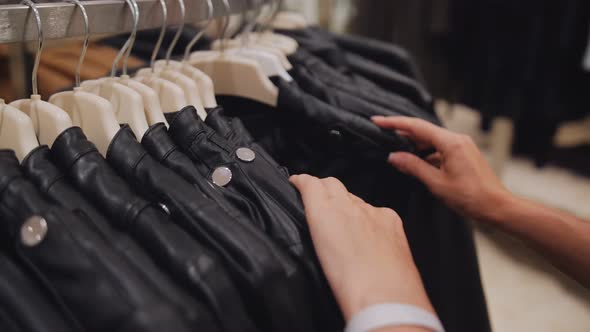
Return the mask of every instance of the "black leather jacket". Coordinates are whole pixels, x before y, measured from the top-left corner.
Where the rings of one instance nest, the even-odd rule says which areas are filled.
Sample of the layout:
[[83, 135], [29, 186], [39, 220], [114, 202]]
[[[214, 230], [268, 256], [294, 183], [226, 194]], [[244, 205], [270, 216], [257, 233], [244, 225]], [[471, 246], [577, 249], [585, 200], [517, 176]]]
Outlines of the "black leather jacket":
[[[168, 273], [193, 296], [206, 304], [214, 313], [219, 325], [226, 331], [249, 331], [250, 322], [247, 318], [243, 318], [241, 300], [236, 298], [237, 290], [229, 278], [228, 274], [217, 256], [199, 243], [175, 224], [162, 208], [157, 207], [139, 196], [132, 190], [128, 183], [118, 176], [96, 149], [94, 145], [87, 140], [80, 128], [74, 127], [63, 132], [56, 140], [51, 150], [52, 158], [67, 174], [69, 180], [83, 193], [105, 212], [115, 228], [128, 232], [146, 250], [162, 269]], [[202, 330], [213, 331], [221, 330], [216, 326], [204, 326]]]
[[307, 289], [301, 284], [291, 285], [278, 256], [274, 253], [277, 249], [266, 235], [258, 231], [248, 223], [244, 224], [235, 220], [221, 207], [175, 173], [160, 164], [146, 152], [142, 145], [138, 143], [129, 127], [124, 126], [112, 141], [107, 154], [107, 160], [119, 173], [132, 181], [154, 201], [160, 202], [168, 206], [173, 217], [188, 231], [223, 257], [235, 280], [239, 285], [248, 308], [260, 327], [267, 331], [313, 331], [312, 321], [306, 315], [308, 302], [297, 302], [294, 297]]
[[192, 327], [197, 328], [210, 325], [215, 326], [214, 322], [204, 323], [213, 319], [209, 310], [190, 296], [174, 283], [171, 278], [158, 268], [154, 262], [149, 256], [128, 234], [115, 230], [104, 216], [78, 192], [70, 184], [63, 173], [50, 159], [50, 152], [47, 146], [40, 146], [27, 155], [22, 164], [23, 172], [37, 187], [43, 194], [65, 208], [73, 212], [86, 215], [88, 219], [113, 247], [125, 256], [129, 264], [134, 266], [151, 284], [154, 289], [171, 302], [175, 304], [177, 308], [185, 314], [185, 318], [190, 322]]
[[3, 253], [0, 254], [0, 330], [4, 332], [48, 332], [61, 331], [65, 332], [74, 331], [75, 329], [64, 314], [60, 311], [59, 307], [51, 298], [42, 285], [32, 278], [12, 259]]
[[[1, 158], [0, 163], [0, 214], [2, 218], [2, 233], [12, 244], [12, 248], [21, 261], [39, 278], [55, 291], [66, 306], [87, 331], [191, 331], [180, 313], [148, 284], [128, 263], [119, 253], [112, 249], [95, 227], [81, 215], [77, 215], [51, 204], [43, 198], [33, 185], [24, 178], [19, 168], [17, 159], [13, 154], [13, 159]], [[44, 224], [47, 232], [37, 231], [34, 238], [27, 237], [30, 227], [33, 231], [42, 229]]]
[[209, 198], [213, 200], [229, 214], [235, 219], [245, 223], [256, 222], [262, 222], [262, 217], [259, 211], [248, 198], [238, 193], [227, 188], [217, 186], [212, 183], [206, 178], [207, 174], [201, 174], [189, 157], [185, 155], [169, 136], [166, 127], [163, 123], [158, 123], [150, 127], [143, 136], [141, 142], [144, 147], [150, 154], [153, 157], [165, 166], [169, 168], [179, 175], [185, 180], [192, 184]]
[[[228, 167], [234, 175], [226, 187], [248, 196], [257, 206], [265, 218], [265, 223], [257, 226], [285, 248], [302, 264], [313, 285], [315, 294], [322, 294], [314, 307], [321, 331], [337, 330], [341, 320], [340, 314], [318, 263], [311, 243], [299, 194], [288, 182], [287, 172], [259, 146], [251, 143], [251, 137], [237, 121], [233, 130], [223, 126], [224, 120], [214, 111], [210, 113], [212, 123], [228, 137], [233, 137], [232, 141], [227, 140], [206, 125], [197, 115], [194, 109], [189, 106], [177, 113], [170, 121], [169, 133], [175, 141], [195, 163], [211, 176], [217, 167]], [[244, 161], [235, 155], [239, 147], [247, 147], [256, 152], [256, 158], [251, 161]]]

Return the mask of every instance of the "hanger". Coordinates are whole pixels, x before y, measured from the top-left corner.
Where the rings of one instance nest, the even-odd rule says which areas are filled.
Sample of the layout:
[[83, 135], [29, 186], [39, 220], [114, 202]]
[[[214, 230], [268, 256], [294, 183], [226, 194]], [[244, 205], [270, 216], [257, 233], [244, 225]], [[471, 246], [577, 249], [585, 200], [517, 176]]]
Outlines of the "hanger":
[[[254, 19], [249, 23], [247, 23], [241, 38], [236, 38], [225, 40], [225, 47], [233, 49], [245, 48], [252, 49], [266, 53], [270, 53], [275, 57], [277, 57], [282, 67], [287, 71], [293, 69], [292, 65], [286, 56], [286, 52], [275, 44], [270, 38], [264, 36], [258, 32], [252, 31], [256, 25], [257, 20], [258, 20], [263, 12], [261, 6], [256, 13]], [[220, 50], [222, 46], [222, 41], [220, 40], [212, 42], [211, 49], [216, 50]], [[290, 38], [285, 36], [287, 38], [295, 42], [293, 53], [298, 46], [297, 42]], [[241, 15], [246, 16], [246, 11]], [[271, 10], [274, 3], [271, 2]]]
[[308, 28], [309, 24], [304, 16], [298, 13], [292, 12], [279, 12], [282, 4], [282, 0], [277, 0], [277, 10], [271, 22], [271, 26], [276, 29], [291, 30], [295, 30]]
[[[241, 47], [235, 48], [227, 48], [226, 45], [227, 40], [222, 38], [222, 46], [225, 51], [225, 55], [231, 55], [251, 59], [257, 62], [265, 75], [269, 77], [276, 76], [280, 77], [284, 80], [289, 81], [293, 80], [280, 60], [277, 55], [259, 48], [249, 47], [248, 40], [249, 42], [249, 35], [252, 29], [256, 24], [256, 19], [262, 10], [260, 9], [255, 13], [255, 17], [247, 24], [243, 34], [244, 38], [241, 40], [243, 41]], [[197, 57], [193, 57], [194, 62], [200, 61]]]
[[[147, 122], [151, 125], [158, 123], [164, 123], [168, 128], [168, 123], [164, 116], [159, 98], [157, 92], [149, 86], [136, 80], [132, 80], [128, 74], [127, 76], [127, 68], [126, 64], [130, 55], [136, 39], [136, 31], [131, 34], [124, 61], [124, 74], [116, 81], [130, 88], [138, 93], [142, 97], [144, 109], [144, 112]], [[164, 15], [167, 15], [165, 4], [165, 0], [160, 0], [160, 1]], [[135, 4], [136, 14], [139, 15], [137, 4]]]
[[189, 105], [193, 105], [197, 110], [198, 115], [203, 119], [205, 119], [207, 114], [203, 105], [196, 81], [187, 76], [183, 73], [169, 66], [170, 60], [173, 50], [177, 43], [182, 33], [184, 26], [184, 20], [186, 12], [185, 7], [184, 0], [178, 0], [181, 16], [181, 23], [167, 51], [165, 64], [155, 68], [153, 71], [147, 68], [143, 70], [138, 71], [137, 76], [148, 75], [155, 75], [173, 83], [182, 88]]
[[73, 126], [72, 122], [67, 113], [60, 108], [47, 102], [41, 100], [41, 96], [38, 93], [37, 73], [44, 42], [43, 31], [39, 13], [35, 4], [30, 0], [23, 0], [23, 3], [29, 6], [34, 14], [38, 32], [38, 42], [34, 65], [32, 73], [32, 94], [29, 99], [20, 99], [9, 104], [11, 106], [27, 114], [32, 120], [34, 131], [40, 143], [51, 146], [59, 134], [65, 130]]
[[88, 17], [85, 9], [79, 0], [69, 0], [79, 8], [84, 20], [85, 28], [85, 32], [83, 46], [79, 60], [76, 68], [75, 77], [75, 88], [71, 91], [60, 92], [55, 94], [50, 97], [49, 102], [65, 110], [69, 115], [75, 125], [81, 127], [88, 139], [94, 143], [102, 155], [106, 157], [106, 152], [111, 141], [120, 128], [115, 115], [114, 109], [109, 101], [101, 97], [91, 93], [83, 91], [80, 87], [80, 77], [81, 67], [84, 61], [90, 35]]
[[212, 0], [206, 0], [208, 11], [208, 16], [207, 21], [203, 29], [197, 33], [193, 39], [188, 43], [185, 49], [183, 60], [182, 62], [176, 61], [160, 60], [156, 61], [156, 67], [161, 68], [168, 66], [169, 69], [175, 70], [180, 72], [194, 80], [197, 84], [201, 98], [204, 107], [209, 108], [213, 108], [217, 106], [213, 82], [209, 76], [208, 76], [200, 70], [187, 63], [190, 56], [190, 53], [195, 44], [201, 39], [205, 32], [212, 22], [214, 17]]
[[167, 12], [167, 8], [165, 0], [160, 0], [160, 3], [162, 11], [162, 25], [161, 30], [150, 60], [150, 68], [151, 72], [147, 72], [148, 69], [141, 69], [138, 71], [133, 79], [146, 85], [153, 89], [159, 98], [160, 107], [163, 113], [168, 113], [175, 112], [189, 104], [182, 89], [177, 85], [154, 74], [156, 69], [155, 66], [155, 60], [161, 47], [166, 30]]
[[[243, 56], [239, 56], [226, 53], [225, 47], [222, 47], [220, 51], [208, 51], [206, 57], [202, 57], [198, 52], [193, 53], [189, 59], [189, 63], [203, 71], [212, 78], [215, 86], [215, 90], [217, 94], [243, 97], [255, 100], [273, 106], [277, 105], [279, 92], [277, 87], [271, 82], [268, 76], [268, 68], [264, 68], [256, 60]], [[230, 7], [227, 0], [222, 0], [226, 12], [220, 38], [223, 39], [227, 31], [229, 20]]]
[[5, 103], [3, 99], [0, 99], [0, 149], [9, 149], [14, 151], [19, 161], [21, 161], [33, 150], [39, 146], [32, 121], [28, 116], [18, 109]]
[[129, 125], [139, 141], [148, 129], [148, 125], [142, 96], [130, 87], [120, 83], [116, 76], [117, 64], [123, 57], [123, 75], [127, 75], [127, 65], [128, 55], [124, 56], [132, 45], [136, 35], [139, 18], [139, 9], [135, 0], [125, 0], [131, 11], [133, 19], [133, 29], [129, 38], [114, 60], [110, 77], [93, 80], [89, 80], [82, 82], [81, 87], [82, 90], [102, 97], [108, 100], [112, 105], [117, 119], [119, 123], [125, 123]]
[[[298, 41], [288, 36], [274, 33], [271, 28], [271, 23], [276, 20], [277, 16], [281, 15], [280, 8], [281, 10], [282, 0], [271, 0], [270, 9], [270, 13], [264, 23], [258, 26], [257, 39], [259, 44], [278, 49], [286, 55], [293, 55], [299, 47]], [[302, 17], [303, 20], [306, 20]]]
[[[33, 150], [39, 146], [33, 123], [30, 117], [18, 109], [5, 103], [4, 99], [0, 99], [0, 149], [9, 149], [14, 151], [19, 161], [21, 161]], [[35, 5], [31, 3], [27, 3], [34, 12], [39, 33], [41, 36], [41, 25], [38, 13]], [[36, 76], [33, 76], [35, 80], [33, 85], [36, 85]], [[40, 36], [39, 40], [43, 39]]]

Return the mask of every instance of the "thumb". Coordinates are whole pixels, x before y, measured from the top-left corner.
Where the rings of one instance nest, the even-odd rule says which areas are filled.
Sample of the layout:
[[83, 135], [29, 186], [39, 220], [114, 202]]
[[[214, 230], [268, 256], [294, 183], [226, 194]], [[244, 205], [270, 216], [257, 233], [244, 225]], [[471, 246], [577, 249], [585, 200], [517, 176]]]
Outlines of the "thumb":
[[442, 174], [441, 171], [415, 155], [404, 152], [391, 153], [387, 161], [403, 173], [413, 176], [431, 188], [435, 184]]

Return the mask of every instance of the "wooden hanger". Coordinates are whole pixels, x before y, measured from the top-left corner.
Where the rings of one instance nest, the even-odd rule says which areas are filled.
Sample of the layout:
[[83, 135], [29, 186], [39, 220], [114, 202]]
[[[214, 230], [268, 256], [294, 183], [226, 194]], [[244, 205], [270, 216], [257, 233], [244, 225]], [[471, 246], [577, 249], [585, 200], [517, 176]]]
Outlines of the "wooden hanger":
[[[163, 39], [166, 28], [166, 17], [163, 18], [163, 23], [158, 42], [153, 54], [152, 55], [151, 68], [145, 68], [138, 71], [137, 76], [158, 77], [173, 83], [182, 89], [189, 106], [193, 105], [197, 111], [198, 115], [204, 120], [207, 114], [205, 110], [197, 82], [174, 67], [170, 67], [169, 64], [172, 52], [178, 41], [182, 33], [184, 25], [185, 10], [184, 1], [179, 0], [179, 6], [181, 14], [181, 24], [176, 33], [166, 53], [166, 62], [162, 65], [156, 67], [154, 63], [155, 57], [161, 45], [161, 40]], [[165, 3], [161, 2], [163, 15], [166, 15]]]
[[278, 12], [271, 23], [271, 27], [276, 29], [291, 30], [295, 30], [304, 29], [309, 27], [309, 23], [307, 21], [305, 17], [298, 13], [292, 12]]
[[39, 36], [36, 54], [32, 74], [32, 87], [33, 93], [29, 99], [23, 99], [12, 102], [10, 106], [20, 110], [28, 115], [32, 121], [35, 134], [41, 144], [45, 144], [51, 147], [58, 135], [67, 129], [73, 126], [72, 122], [66, 112], [58, 107], [42, 100], [38, 92], [37, 73], [44, 42], [43, 31], [39, 14], [36, 6], [31, 0], [24, 0], [24, 3], [30, 7], [34, 14]]
[[108, 100], [113, 107], [115, 115], [119, 123], [124, 123], [128, 124], [136, 136], [139, 141], [149, 127], [147, 121], [143, 99], [141, 95], [133, 89], [119, 82], [119, 79], [115, 76], [118, 62], [123, 58], [123, 73], [126, 74], [127, 70], [127, 60], [136, 35], [139, 17], [139, 10], [135, 0], [125, 0], [130, 7], [134, 21], [131, 35], [123, 47], [117, 55], [114, 61], [110, 77], [93, 80], [88, 80], [81, 83], [81, 90], [100, 96]]
[[33, 150], [39, 146], [32, 121], [29, 117], [18, 109], [6, 104], [3, 99], [0, 99], [0, 149], [9, 149], [14, 151], [19, 161], [21, 161]]
[[[200, 56], [204, 53], [196, 52], [190, 55], [189, 63], [204, 72], [212, 78], [215, 86], [216, 94], [237, 96], [252, 99], [272, 106], [276, 106], [278, 99], [278, 89], [270, 80], [268, 76], [280, 69], [280, 62], [274, 57], [275, 63], [279, 63], [279, 67], [269, 65], [273, 58], [268, 56], [265, 61], [261, 56], [250, 53], [248, 59], [245, 53], [238, 55], [226, 52], [223, 46], [220, 51], [208, 51], [205, 56]], [[226, 14], [221, 33], [221, 38], [224, 39], [229, 22], [229, 18]], [[229, 4], [227, 0], [222, 0], [228, 16], [230, 12]], [[264, 68], [258, 60], [264, 61]]]
[[84, 8], [78, 0], [70, 0], [77, 5], [83, 16], [85, 24], [85, 36], [82, 50], [75, 73], [75, 81], [76, 87], [71, 91], [66, 91], [54, 94], [50, 98], [48, 102], [66, 111], [74, 124], [82, 129], [89, 140], [93, 142], [102, 155], [106, 157], [106, 152], [111, 141], [118, 131], [119, 127], [114, 110], [109, 101], [101, 97], [81, 90], [80, 85], [80, 76], [81, 68], [86, 54], [90, 34], [88, 21], [88, 17]]

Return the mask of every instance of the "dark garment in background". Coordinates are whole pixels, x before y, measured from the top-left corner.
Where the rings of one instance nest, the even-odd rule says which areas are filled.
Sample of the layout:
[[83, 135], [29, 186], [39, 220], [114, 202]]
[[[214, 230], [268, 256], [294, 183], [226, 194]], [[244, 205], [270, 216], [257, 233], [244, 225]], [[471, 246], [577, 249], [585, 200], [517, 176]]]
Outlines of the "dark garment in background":
[[68, 179], [98, 207], [105, 212], [114, 227], [129, 233], [151, 256], [157, 264], [187, 290], [189, 294], [207, 305], [213, 312], [216, 318], [215, 325], [203, 326], [202, 330], [245, 331], [252, 331], [250, 324], [242, 312], [243, 308], [236, 288], [229, 278], [229, 274], [217, 256], [172, 222], [169, 216], [163, 208], [159, 208], [137, 195], [131, 188], [127, 182], [120, 178], [78, 127], [73, 127], [63, 132], [56, 140], [51, 149], [52, 159], [67, 173]]
[[[453, 54], [449, 44], [451, 24], [451, 4], [456, 0], [439, 0], [435, 1], [427, 0], [358, 0], [354, 2], [357, 9], [350, 25], [350, 32], [394, 44], [406, 50], [418, 65], [423, 76], [423, 81], [430, 92], [438, 98], [444, 98], [455, 101], [456, 90], [462, 88], [454, 78], [451, 62]], [[352, 51], [357, 54], [391, 68], [391, 63], [386, 57], [376, 56], [375, 48], [368, 44], [365, 48], [360, 42]], [[464, 44], [461, 49], [469, 48], [469, 44]], [[472, 2], [477, 7], [480, 2]], [[340, 46], [346, 48], [345, 42]]]
[[30, 276], [28, 272], [20, 266], [10, 257], [0, 252], [0, 331], [7, 332], [51, 332], [60, 331], [67, 332], [77, 330], [69, 325], [71, 325], [60, 310], [58, 305], [51, 300], [43, 286]]
[[40, 146], [29, 153], [21, 163], [23, 171], [26, 175], [46, 197], [74, 213], [85, 215], [87, 219], [108, 242], [112, 246], [126, 257], [128, 264], [134, 266], [149, 283], [156, 290], [164, 297], [175, 305], [184, 315], [194, 328], [201, 328], [213, 323], [203, 323], [212, 319], [209, 310], [188, 295], [176, 285], [172, 281], [170, 277], [166, 275], [158, 268], [147, 254], [129, 235], [113, 229], [109, 221], [77, 191], [69, 184], [63, 173], [50, 159], [50, 152], [47, 146]]
[[[393, 92], [420, 107], [427, 108], [432, 102], [432, 98], [424, 88], [416, 81], [386, 68], [387, 72], [380, 71], [379, 65], [371, 64], [363, 64], [369, 71], [371, 67], [376, 70], [372, 78], [365, 77], [361, 75], [354, 75], [354, 73], [338, 70], [330, 65], [323, 59], [312, 54], [305, 49], [301, 48], [287, 58], [296, 66], [304, 66], [320, 78], [326, 79], [325, 83], [328, 84], [337, 82], [350, 84], [354, 87], [368, 90], [379, 95], [385, 95], [393, 93]], [[379, 76], [380, 81], [373, 80]], [[356, 58], [362, 61], [362, 59]]]
[[[390, 94], [395, 93], [422, 107], [430, 107], [433, 101], [431, 96], [417, 79], [413, 63], [400, 52], [387, 52], [396, 60], [387, 62], [402, 69], [400, 71], [374, 61], [363, 54], [359, 54], [341, 49], [333, 35], [318, 28], [308, 28], [301, 30], [281, 30], [280, 32], [296, 39], [300, 45], [300, 49], [288, 57], [292, 62], [309, 67], [316, 66], [313, 72], [320, 71], [333, 77], [337, 77], [331, 72], [336, 71], [343, 75], [335, 81], [348, 81], [357, 83], [363, 88], [369, 88], [373, 91], [384, 90]], [[379, 42], [369, 40], [365, 48], [371, 56], [372, 47]], [[353, 37], [348, 37], [348, 41], [354, 40], [358, 49], [360, 42]], [[316, 57], [323, 60], [325, 64], [316, 64]], [[407, 61], [405, 66], [398, 64]], [[383, 52], [383, 46], [377, 52]]]
[[337, 116], [350, 115], [342, 110], [333, 110], [309, 97], [303, 97], [292, 88], [290, 93], [282, 87], [277, 108], [272, 107], [238, 97], [218, 96], [218, 102], [224, 107], [226, 115], [239, 117], [257, 142], [293, 174], [306, 173], [321, 177], [333, 176], [343, 181], [349, 190], [371, 204], [394, 208], [402, 218], [414, 258], [425, 284], [427, 292], [447, 331], [489, 331], [490, 327], [471, 230], [464, 220], [455, 214], [434, 198], [424, 186], [407, 176], [401, 174], [385, 163], [388, 153], [397, 149], [395, 136], [384, 136], [380, 130], [354, 130], [359, 124], [355, 118]]
[[[236, 221], [217, 204], [179, 176], [159, 163], [148, 154], [141, 144], [137, 142], [129, 126], [124, 126], [112, 140], [107, 155], [107, 160], [117, 171], [154, 202], [159, 202], [168, 207], [172, 217], [190, 233], [213, 250], [223, 258], [227, 267], [232, 273], [246, 307], [259, 326], [266, 331], [313, 331], [312, 320], [306, 315], [309, 299], [298, 301], [297, 295], [308, 293], [307, 284], [302, 280], [296, 284], [291, 284], [275, 250], [279, 250], [262, 232], [258, 231], [250, 224]], [[296, 265], [292, 264], [290, 273], [296, 274]], [[190, 106], [189, 110], [196, 115], [196, 110]]]
[[[332, 84], [323, 82], [321, 78], [322, 74], [314, 75], [312, 71], [300, 65], [291, 72], [298, 84], [304, 91], [325, 102], [331, 105], [355, 114], [368, 118], [375, 115], [390, 116], [403, 115], [408, 116], [419, 117], [425, 119], [431, 118], [436, 121], [432, 115], [425, 111], [421, 110], [407, 99], [393, 95], [388, 96], [389, 102], [385, 99], [373, 93], [365, 93], [356, 88], [356, 93], [352, 93], [353, 85], [349, 85], [345, 87], [343, 81], [329, 80]], [[369, 96], [367, 101], [359, 96]], [[376, 101], [376, 104], [370, 101]], [[393, 103], [391, 99], [395, 99]]]
[[[236, 147], [219, 135], [200, 120], [193, 107], [188, 107], [175, 114], [169, 114], [170, 127], [169, 131], [171, 136], [176, 142], [195, 163], [211, 176], [212, 172], [219, 167], [226, 167], [232, 171], [231, 181], [224, 186], [248, 196], [257, 206], [264, 218], [264, 223], [256, 226], [267, 234], [292, 254], [305, 269], [311, 281], [313, 292], [319, 299], [313, 307], [315, 311], [315, 318], [319, 325], [319, 330], [338, 330], [343, 323], [338, 309], [321, 271], [310, 240], [301, 211], [296, 208], [285, 208], [279, 203], [287, 200], [279, 196], [288, 195], [290, 191], [296, 201], [301, 201], [292, 187], [287, 188], [283, 185], [286, 179], [285, 173], [279, 171], [276, 167], [255, 169], [250, 168], [247, 162], [242, 161], [235, 156]], [[265, 174], [270, 176], [270, 180], [258, 181]], [[283, 187], [284, 193], [276, 189]], [[275, 190], [267, 188], [275, 185]], [[260, 153], [257, 159], [264, 155]]]
[[[62, 301], [87, 331], [192, 331], [173, 306], [162, 297], [131, 268], [126, 260], [110, 247], [103, 237], [83, 215], [77, 215], [59, 207], [54, 206], [44, 199], [34, 186], [22, 176], [17, 158], [12, 152], [12, 156], [3, 153], [0, 163], [0, 214], [2, 218], [2, 235], [12, 243], [12, 249], [21, 261], [26, 266], [55, 290]], [[34, 216], [39, 216], [45, 219], [47, 226], [47, 233], [37, 245], [30, 246], [21, 241], [21, 228], [27, 219]]]
[[[540, 167], [553, 155], [553, 140], [558, 126], [565, 121], [579, 119], [590, 113], [590, 97], [587, 92], [590, 85], [590, 74], [582, 68], [581, 64], [588, 41], [590, 14], [590, 2], [583, 0], [554, 1], [550, 0], [535, 1], [487, 0], [478, 1], [462, 0], [431, 1], [427, 0], [369, 0], [355, 2], [358, 9], [351, 29], [356, 33], [398, 44], [414, 55], [425, 75], [426, 84], [436, 97], [467, 105], [482, 113], [482, 128], [487, 130], [495, 117], [506, 116], [516, 121], [514, 144], [514, 150], [520, 154], [533, 157]], [[370, 53], [364, 53], [363, 57], [371, 57]]]

